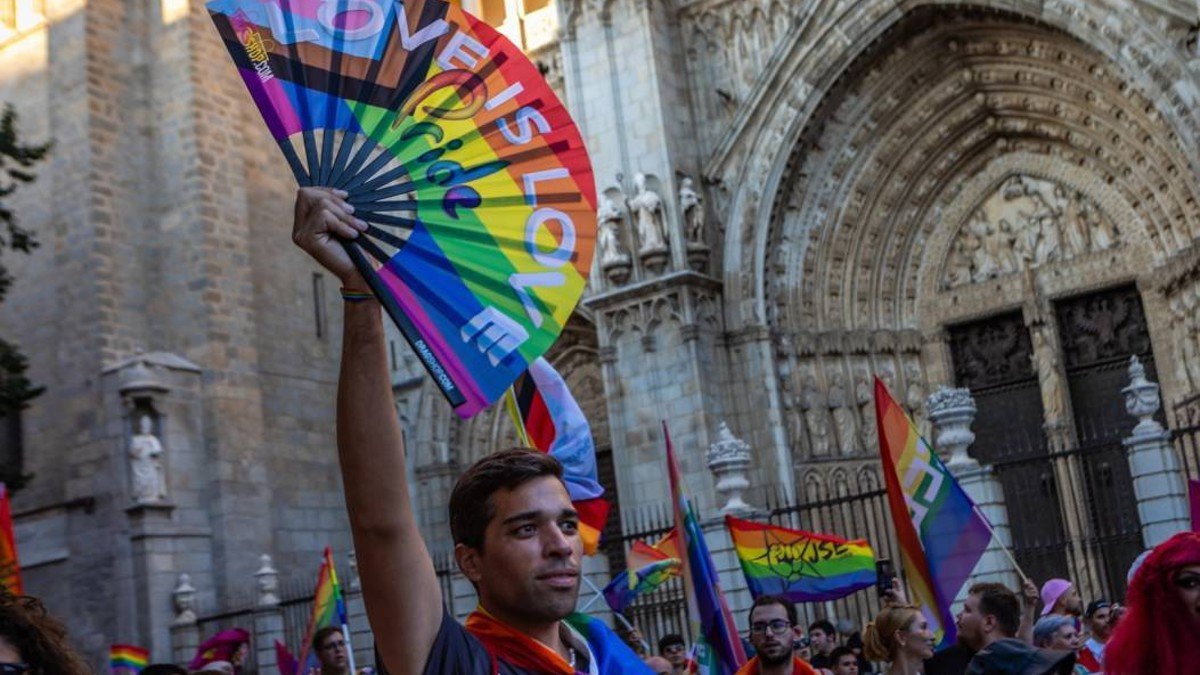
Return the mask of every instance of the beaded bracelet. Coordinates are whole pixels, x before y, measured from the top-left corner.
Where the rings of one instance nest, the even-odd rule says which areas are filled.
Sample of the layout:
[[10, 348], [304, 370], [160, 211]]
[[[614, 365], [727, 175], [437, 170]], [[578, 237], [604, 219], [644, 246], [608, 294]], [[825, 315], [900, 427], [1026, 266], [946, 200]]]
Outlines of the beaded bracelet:
[[356, 303], [374, 299], [374, 294], [369, 291], [364, 291], [350, 290], [345, 288], [341, 288], [340, 291], [343, 300], [347, 302]]

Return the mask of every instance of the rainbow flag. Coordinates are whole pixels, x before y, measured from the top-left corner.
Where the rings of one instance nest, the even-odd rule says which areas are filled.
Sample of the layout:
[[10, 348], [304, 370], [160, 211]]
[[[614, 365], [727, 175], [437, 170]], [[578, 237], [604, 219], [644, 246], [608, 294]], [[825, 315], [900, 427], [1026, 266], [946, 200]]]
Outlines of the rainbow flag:
[[656, 589], [668, 580], [680, 574], [681, 562], [678, 558], [666, 558], [652, 563], [631, 573], [630, 569], [623, 571], [618, 575], [603, 589], [602, 594], [609, 605], [616, 613], [623, 613], [638, 596]]
[[23, 585], [21, 580], [19, 563], [11, 513], [10, 499], [5, 485], [0, 482], [0, 585], [6, 588], [12, 595], [23, 595]]
[[114, 644], [110, 646], [109, 659], [110, 673], [138, 673], [149, 663], [149, 650], [137, 646], [122, 644]]
[[783, 596], [794, 602], [812, 602], [838, 599], [876, 583], [874, 552], [865, 540], [851, 541], [834, 536], [814, 533], [763, 524], [726, 516], [726, 524], [753, 597], [765, 594]]
[[523, 444], [549, 454], [560, 461], [564, 468], [564, 481], [580, 520], [580, 532], [586, 555], [596, 553], [610, 507], [609, 502], [603, 498], [604, 489], [598, 482], [595, 447], [589, 424], [562, 377], [544, 358], [538, 357], [505, 394], [505, 404]]
[[680, 547], [684, 554], [681, 559], [682, 574], [687, 597], [692, 633], [706, 645], [707, 666], [700, 671], [712, 675], [733, 675], [746, 660], [739, 635], [720, 586], [718, 575], [697, 517], [686, 496], [679, 468], [670, 439], [667, 424], [663, 422], [668, 474]]
[[[298, 662], [301, 666], [301, 672], [307, 672], [312, 668], [319, 668], [317, 656], [311, 649], [311, 642], [317, 630], [329, 626], [341, 626], [344, 632], [347, 623], [345, 605], [330, 547], [324, 549], [324, 557], [319, 570], [309, 622], [307, 627]], [[347, 634], [347, 651], [352, 655]]]
[[935, 636], [936, 649], [954, 644], [956, 633], [955, 622], [950, 608], [991, 541], [991, 527], [925, 440], [921, 438], [915, 426], [881, 381], [875, 378], [875, 397], [879, 443], [891, 514], [896, 531], [911, 601], [919, 606]]
[[640, 540], [635, 540], [626, 556], [626, 565], [628, 569], [640, 569], [656, 562], [673, 558], [682, 560], [682, 553], [680, 552], [678, 530], [673, 528], [670, 532], [652, 546]]

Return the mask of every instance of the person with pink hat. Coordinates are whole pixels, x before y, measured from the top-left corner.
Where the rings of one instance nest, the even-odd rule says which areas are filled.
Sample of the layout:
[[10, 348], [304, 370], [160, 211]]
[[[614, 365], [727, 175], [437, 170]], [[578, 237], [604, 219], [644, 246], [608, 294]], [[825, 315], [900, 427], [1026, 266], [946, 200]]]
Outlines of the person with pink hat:
[[1055, 578], [1047, 581], [1041, 588], [1041, 595], [1043, 606], [1040, 616], [1045, 616], [1053, 614], [1072, 616], [1077, 618], [1083, 615], [1083, 602], [1077, 588], [1068, 580]]

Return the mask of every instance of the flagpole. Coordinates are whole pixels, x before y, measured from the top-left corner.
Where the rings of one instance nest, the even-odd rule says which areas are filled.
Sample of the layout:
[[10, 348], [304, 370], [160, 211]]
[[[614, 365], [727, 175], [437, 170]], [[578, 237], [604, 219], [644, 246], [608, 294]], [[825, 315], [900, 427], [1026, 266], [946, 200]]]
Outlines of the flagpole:
[[348, 657], [349, 671], [350, 675], [356, 675], [357, 671], [355, 662], [354, 653], [351, 643], [350, 631], [347, 623], [342, 623], [342, 632], [344, 639]]
[[1018, 563], [1010, 550], [999, 537], [989, 520], [979, 507], [972, 499], [972, 506], [975, 512], [985, 524], [993, 539], [998, 543], [999, 547], [1004, 553], [1023, 582], [1031, 582]]

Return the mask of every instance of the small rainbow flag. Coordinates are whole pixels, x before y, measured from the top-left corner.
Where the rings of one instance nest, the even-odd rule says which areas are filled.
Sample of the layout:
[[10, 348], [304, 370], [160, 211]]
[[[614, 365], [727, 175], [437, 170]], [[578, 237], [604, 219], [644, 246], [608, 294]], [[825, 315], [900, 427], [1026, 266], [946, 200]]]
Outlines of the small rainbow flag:
[[23, 595], [23, 585], [21, 580], [19, 563], [11, 513], [9, 496], [5, 485], [0, 482], [0, 586], [7, 588], [12, 595]]
[[110, 673], [139, 673], [149, 663], [149, 650], [140, 647], [124, 644], [112, 644], [110, 648], [109, 659]]
[[579, 517], [580, 535], [583, 541], [585, 555], [596, 553], [610, 507], [609, 502], [603, 498], [604, 489], [598, 482], [595, 446], [588, 421], [559, 373], [543, 357], [538, 357], [505, 394], [505, 404], [523, 444], [554, 456], [562, 463], [564, 471], [563, 479]]
[[345, 627], [347, 622], [344, 601], [330, 547], [324, 549], [324, 557], [318, 572], [318, 577], [309, 621], [304, 638], [298, 663], [304, 673], [313, 668], [319, 668], [317, 656], [311, 649], [312, 640], [317, 630], [329, 626]]
[[763, 524], [726, 516], [726, 524], [753, 597], [766, 594], [783, 596], [794, 602], [812, 602], [838, 599], [876, 583], [874, 552], [865, 540], [850, 541], [842, 538]]
[[991, 541], [991, 526], [926, 441], [921, 438], [915, 426], [881, 381], [875, 378], [875, 398], [880, 450], [889, 503], [911, 599], [921, 610], [935, 636], [935, 647], [939, 649], [955, 643], [956, 627], [950, 607]]
[[[679, 544], [678, 530], [673, 528], [670, 532], [657, 542], [651, 545], [636, 539], [626, 555], [626, 563], [627, 569], [639, 570], [656, 562], [673, 558], [682, 560]], [[630, 583], [635, 583], [632, 578]]]
[[625, 570], [615, 577], [602, 591], [605, 600], [616, 613], [623, 613], [638, 596], [656, 589], [671, 578], [679, 576], [681, 569], [681, 560], [676, 558], [668, 558], [653, 562], [631, 574], [629, 570]]

